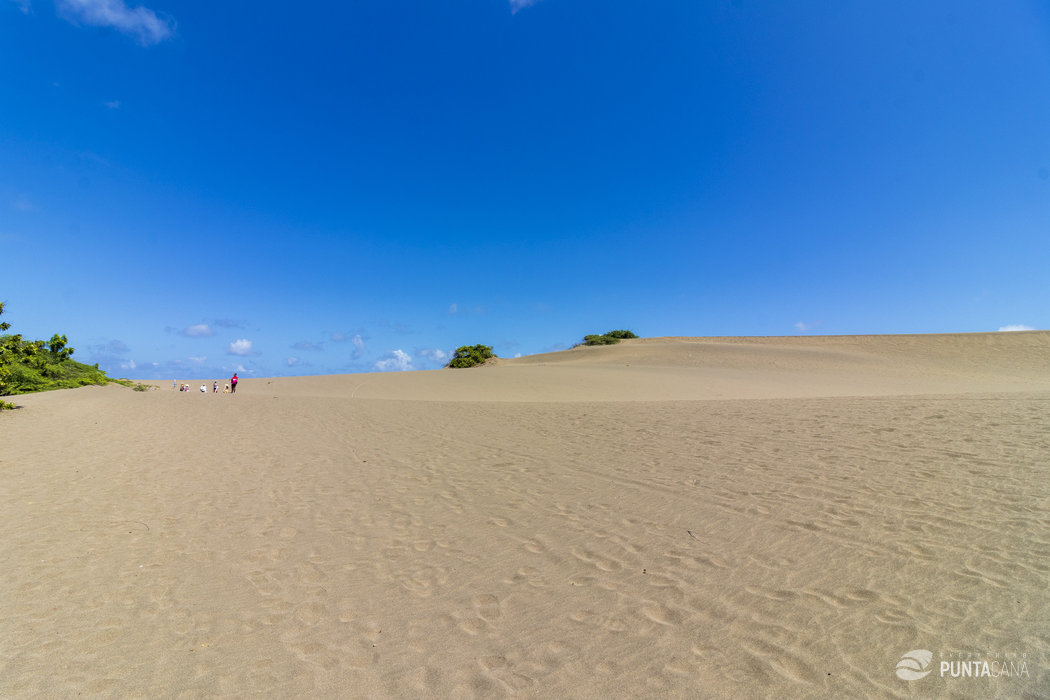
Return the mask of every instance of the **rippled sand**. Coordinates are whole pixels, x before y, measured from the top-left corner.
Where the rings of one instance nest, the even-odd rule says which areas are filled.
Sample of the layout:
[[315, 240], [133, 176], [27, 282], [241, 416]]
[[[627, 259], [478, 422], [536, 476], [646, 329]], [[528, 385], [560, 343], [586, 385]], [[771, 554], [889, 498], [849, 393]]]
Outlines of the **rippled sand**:
[[[699, 697], [1047, 697], [1050, 668], [1050, 332], [931, 336], [645, 340], [511, 360], [472, 370], [244, 380], [235, 396], [105, 387], [16, 397], [21, 409], [0, 417], [0, 697]], [[942, 679], [939, 663], [958, 659], [1024, 660], [1028, 676]], [[934, 652], [931, 675], [904, 681], [894, 671], [903, 654], [918, 648]]]

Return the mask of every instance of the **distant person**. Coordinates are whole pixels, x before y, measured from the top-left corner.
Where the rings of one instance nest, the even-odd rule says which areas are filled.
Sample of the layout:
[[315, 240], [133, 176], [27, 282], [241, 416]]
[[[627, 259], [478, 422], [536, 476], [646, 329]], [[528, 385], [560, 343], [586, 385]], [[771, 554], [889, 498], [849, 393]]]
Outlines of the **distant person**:
[[231, 384], [227, 383], [224, 385], [224, 389], [223, 393], [225, 394], [229, 394], [230, 392], [230, 385]]
[[238, 382], [238, 377], [236, 373], [234, 373], [231, 379], [230, 386], [231, 384], [231, 393], [236, 393], [237, 386]]
[[218, 387], [217, 380], [214, 380], [213, 383], [213, 393], [218, 393]]
[[172, 388], [173, 392], [177, 387], [177, 383], [175, 379], [173, 379], [172, 384]]
[[203, 383], [200, 387], [201, 394], [202, 393], [207, 393], [206, 385], [204, 384]]

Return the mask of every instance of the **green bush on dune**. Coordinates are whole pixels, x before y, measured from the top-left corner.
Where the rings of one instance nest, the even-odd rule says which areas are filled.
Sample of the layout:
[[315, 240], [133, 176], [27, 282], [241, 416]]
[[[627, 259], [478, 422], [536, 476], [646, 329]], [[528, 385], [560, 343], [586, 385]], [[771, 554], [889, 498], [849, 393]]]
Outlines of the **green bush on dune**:
[[623, 339], [637, 338], [638, 336], [630, 330], [613, 330], [601, 335], [588, 335], [584, 336], [583, 345], [591, 346], [608, 345], [619, 343]]
[[457, 349], [453, 357], [446, 366], [449, 368], [467, 368], [483, 364], [487, 360], [491, 358], [497, 357], [493, 351], [492, 347], [478, 344], [473, 346], [462, 346]]
[[[0, 397], [56, 389], [73, 388], [92, 384], [103, 385], [113, 380], [97, 367], [77, 362], [71, 359], [75, 349], [68, 346], [68, 340], [65, 335], [54, 334], [49, 341], [26, 341], [20, 334], [10, 335], [0, 335]], [[12, 404], [0, 401], [0, 410], [14, 408]], [[5, 322], [0, 322], [0, 332], [7, 331], [11, 325]], [[0, 316], [4, 310], [4, 303], [0, 301]]]

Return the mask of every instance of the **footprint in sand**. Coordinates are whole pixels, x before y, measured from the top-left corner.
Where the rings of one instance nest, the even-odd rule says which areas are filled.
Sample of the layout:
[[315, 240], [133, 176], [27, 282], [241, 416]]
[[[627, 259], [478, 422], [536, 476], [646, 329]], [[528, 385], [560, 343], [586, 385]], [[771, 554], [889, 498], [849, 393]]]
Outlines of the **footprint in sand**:
[[607, 572], [613, 572], [621, 570], [624, 566], [619, 561], [601, 556], [590, 551], [591, 550], [573, 548], [570, 552], [578, 559], [594, 566], [600, 570]]
[[641, 613], [650, 620], [659, 624], [669, 626], [673, 626], [679, 624], [683, 617], [678, 613], [658, 603], [651, 604], [643, 605], [640, 609]]
[[522, 690], [534, 685], [533, 679], [510, 668], [505, 657], [499, 656], [488, 656], [479, 659], [479, 663], [488, 674], [505, 685], [512, 690]]
[[459, 628], [468, 634], [476, 635], [502, 617], [502, 613], [499, 598], [491, 594], [479, 594], [472, 599], [475, 617], [465, 619], [459, 623]]
[[500, 607], [499, 600], [495, 595], [487, 594], [482, 594], [474, 598], [473, 603], [478, 616], [482, 619], [490, 622], [499, 618], [503, 615]]

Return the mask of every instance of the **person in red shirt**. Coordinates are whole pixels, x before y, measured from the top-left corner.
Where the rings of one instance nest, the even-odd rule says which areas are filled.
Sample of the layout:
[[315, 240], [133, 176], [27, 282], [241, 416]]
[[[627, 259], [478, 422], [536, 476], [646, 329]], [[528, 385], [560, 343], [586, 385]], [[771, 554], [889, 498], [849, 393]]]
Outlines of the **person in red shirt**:
[[238, 378], [235, 372], [231, 380], [231, 393], [235, 393], [237, 388]]

